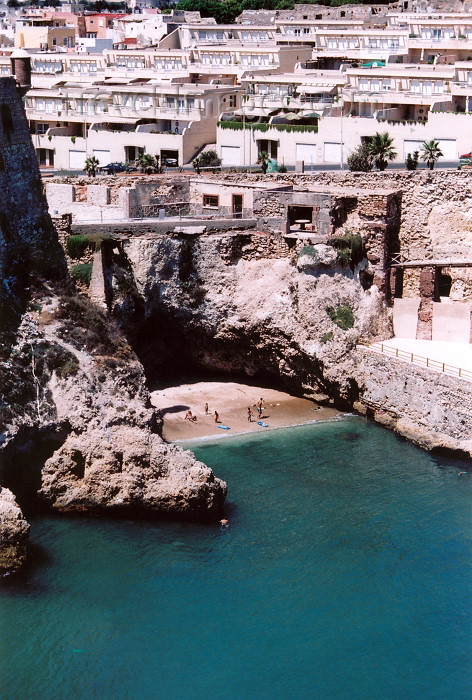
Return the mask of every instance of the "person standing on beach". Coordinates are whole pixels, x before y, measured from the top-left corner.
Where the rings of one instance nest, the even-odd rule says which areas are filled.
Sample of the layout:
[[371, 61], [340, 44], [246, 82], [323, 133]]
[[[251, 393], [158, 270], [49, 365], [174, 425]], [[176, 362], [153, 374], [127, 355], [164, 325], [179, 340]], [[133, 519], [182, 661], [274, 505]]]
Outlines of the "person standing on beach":
[[219, 421], [219, 415], [217, 411], [215, 409], [214, 413], [214, 417], [215, 423], [218, 423]]
[[208, 415], [209, 413], [209, 408], [208, 403], [205, 403], [204, 409], [205, 411], [205, 415]]
[[252, 418], [253, 414], [251, 408], [252, 407], [248, 407], [247, 412], [247, 418], [248, 422], [252, 422]]
[[263, 401], [262, 396], [258, 402], [256, 403], [259, 420], [260, 419], [262, 418], [262, 415]]

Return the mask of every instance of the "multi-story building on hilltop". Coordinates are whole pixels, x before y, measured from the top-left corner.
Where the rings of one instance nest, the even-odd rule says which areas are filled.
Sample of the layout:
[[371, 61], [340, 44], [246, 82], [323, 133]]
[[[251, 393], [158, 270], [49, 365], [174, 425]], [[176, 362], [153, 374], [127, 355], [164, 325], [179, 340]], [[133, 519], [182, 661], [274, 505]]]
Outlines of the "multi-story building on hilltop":
[[[186, 165], [203, 147], [216, 147], [225, 165], [254, 165], [261, 151], [290, 167], [302, 161], [307, 165], [344, 164], [350, 152], [375, 133], [387, 131], [394, 139], [398, 162], [426, 141], [438, 140], [445, 160], [453, 161], [472, 148], [469, 137], [472, 103], [472, 15], [465, 13], [398, 12], [382, 7], [325, 8], [299, 5], [292, 11], [266, 12], [259, 17], [247, 11], [232, 25], [217, 25], [215, 21], [192, 14], [152, 15], [89, 14], [77, 17], [69, 27], [68, 13], [46, 14], [39, 10], [18, 18], [17, 41], [31, 43], [32, 88], [26, 100], [26, 110], [41, 163], [68, 169], [81, 169], [86, 156], [96, 155], [102, 165], [112, 161], [131, 161], [142, 151]], [[39, 32], [75, 30], [77, 50], [73, 50], [68, 36], [41, 35], [42, 50], [38, 50]], [[9, 50], [0, 50], [0, 75], [10, 73]], [[151, 36], [159, 36], [157, 47], [142, 47]], [[154, 23], [150, 33], [141, 30], [149, 21]], [[34, 30], [30, 40], [23, 30]]]

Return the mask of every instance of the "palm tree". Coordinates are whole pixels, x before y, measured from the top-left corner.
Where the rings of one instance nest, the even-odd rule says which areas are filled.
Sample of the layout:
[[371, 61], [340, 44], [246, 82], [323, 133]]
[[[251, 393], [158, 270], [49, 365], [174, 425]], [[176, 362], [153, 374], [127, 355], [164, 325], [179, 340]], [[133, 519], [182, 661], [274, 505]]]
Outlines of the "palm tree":
[[388, 161], [392, 161], [396, 158], [397, 154], [392, 145], [394, 140], [387, 132], [381, 134], [377, 132], [374, 136], [372, 136], [368, 145], [369, 151], [374, 161], [376, 168], [381, 171], [385, 170], [388, 164]]
[[85, 161], [84, 169], [87, 174], [91, 177], [95, 177], [97, 168], [99, 167], [99, 160], [94, 156], [90, 156], [92, 157], [88, 157]]
[[140, 153], [135, 162], [136, 166], [140, 168], [142, 172], [146, 174], [150, 174], [158, 170], [158, 162], [155, 157], [150, 154]]
[[436, 162], [443, 154], [439, 147], [439, 142], [434, 139], [428, 142], [424, 141], [421, 146], [421, 159], [426, 162], [429, 169], [433, 170]]
[[258, 155], [258, 159], [257, 162], [261, 164], [261, 167], [263, 174], [266, 174], [268, 166], [270, 160], [270, 156], [269, 153], [265, 151], [261, 151]]

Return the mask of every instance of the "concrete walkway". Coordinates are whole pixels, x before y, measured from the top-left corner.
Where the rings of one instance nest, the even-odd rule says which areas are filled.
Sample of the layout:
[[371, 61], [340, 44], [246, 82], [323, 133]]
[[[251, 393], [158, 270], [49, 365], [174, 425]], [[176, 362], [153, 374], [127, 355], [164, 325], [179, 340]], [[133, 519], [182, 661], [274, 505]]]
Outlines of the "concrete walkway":
[[371, 350], [430, 369], [472, 381], [472, 345], [452, 342], [422, 340], [402, 338], [393, 338], [381, 343], [375, 343], [367, 347]]

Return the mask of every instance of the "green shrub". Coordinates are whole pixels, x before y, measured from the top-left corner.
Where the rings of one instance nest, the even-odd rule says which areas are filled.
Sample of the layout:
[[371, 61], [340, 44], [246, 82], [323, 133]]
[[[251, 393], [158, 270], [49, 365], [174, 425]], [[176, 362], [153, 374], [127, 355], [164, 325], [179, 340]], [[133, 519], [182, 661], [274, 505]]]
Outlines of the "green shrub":
[[406, 168], [408, 171], [412, 171], [417, 169], [419, 155], [419, 151], [414, 151], [413, 154], [409, 153], [407, 155], [405, 162]]
[[108, 240], [109, 236], [105, 234], [92, 234], [88, 235], [80, 234], [72, 235], [67, 238], [66, 243], [67, 254], [73, 259], [80, 259], [84, 254], [87, 249], [96, 250], [103, 240]]
[[354, 313], [352, 307], [348, 304], [343, 304], [336, 307], [326, 307], [326, 312], [332, 321], [339, 327], [343, 330], [347, 330], [353, 328], [355, 320]]
[[280, 164], [278, 171], [281, 173], [286, 173], [287, 171], [287, 166], [284, 165], [286, 164], [282, 164], [281, 166]]
[[321, 336], [320, 340], [321, 344], [324, 344], [331, 341], [334, 337], [334, 333], [331, 331], [326, 333], [325, 333]]
[[84, 235], [72, 235], [67, 238], [66, 243], [67, 254], [73, 259], [80, 259], [83, 255], [87, 249], [91, 247], [91, 243], [88, 236]]
[[70, 272], [71, 276], [75, 281], [80, 282], [88, 286], [89, 286], [91, 278], [93, 265], [90, 263], [85, 263], [81, 264], [72, 266]]
[[349, 232], [346, 232], [343, 236], [331, 238], [331, 242], [333, 246], [337, 251], [337, 262], [342, 266], [350, 265], [352, 270], [353, 270], [359, 262], [363, 259], [364, 255], [363, 241], [360, 235]]
[[370, 172], [373, 167], [373, 161], [369, 149], [368, 143], [363, 142], [347, 157], [347, 164], [350, 170], [354, 172]]
[[314, 257], [315, 255], [315, 250], [313, 246], [309, 245], [301, 248], [299, 252], [299, 258], [303, 256], [309, 256]]
[[67, 361], [60, 370], [59, 373], [60, 377], [64, 379], [70, 376], [76, 375], [79, 369], [79, 364], [75, 361]]

